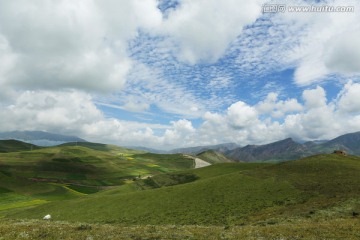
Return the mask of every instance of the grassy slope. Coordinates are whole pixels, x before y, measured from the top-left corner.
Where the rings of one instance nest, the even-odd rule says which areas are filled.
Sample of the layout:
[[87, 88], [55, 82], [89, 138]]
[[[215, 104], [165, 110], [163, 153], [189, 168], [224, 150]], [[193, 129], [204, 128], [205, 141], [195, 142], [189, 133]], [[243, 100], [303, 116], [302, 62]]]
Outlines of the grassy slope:
[[28, 218], [38, 218], [50, 212], [55, 219], [71, 221], [118, 223], [129, 224], [197, 224], [214, 225], [255, 223], [268, 222], [272, 223], [285, 222], [290, 219], [325, 218], [331, 216], [348, 219], [352, 217], [352, 212], [360, 212], [360, 158], [350, 156], [346, 157], [334, 155], [320, 155], [300, 160], [273, 165], [258, 165], [254, 167], [250, 164], [220, 164], [206, 168], [189, 171], [193, 174], [198, 174], [199, 179], [190, 183], [136, 192], [105, 194], [97, 194], [84, 198], [58, 203], [47, 204], [13, 215], [13, 217]]
[[0, 164], [2, 173], [9, 176], [14, 176], [26, 179], [33, 178], [40, 180], [83, 184], [88, 185], [114, 185], [121, 184], [124, 179], [136, 177], [140, 175], [156, 174], [178, 170], [188, 169], [192, 167], [193, 161], [186, 158], [179, 154], [169, 155], [144, 154], [136, 152], [138, 154], [123, 153], [118, 150], [100, 151], [85, 147], [77, 146], [64, 146], [60, 147], [47, 148], [39, 150], [26, 152], [5, 153], [0, 154]]
[[41, 148], [35, 145], [19, 141], [15, 140], [0, 140], [0, 153], [14, 152], [23, 151], [29, 151], [33, 149], [39, 149]]
[[212, 164], [226, 162], [232, 162], [232, 161], [222, 154], [218, 152], [212, 150], [208, 150], [201, 153], [197, 154], [197, 157], [208, 162]]
[[78, 146], [61, 146], [21, 152], [16, 152], [24, 144], [15, 141], [13, 145], [8, 145], [14, 152], [4, 153], [0, 153], [0, 211], [21, 207], [44, 203], [48, 201], [61, 200], [81, 197], [81, 196], [97, 192], [104, 186], [120, 185], [131, 179], [144, 175], [151, 175], [193, 168], [193, 161], [180, 155], [162, 155], [159, 157], [155, 154], [145, 154], [142, 152], [109, 145], [82, 143], [88, 147]]
[[99, 151], [109, 152], [114, 153], [129, 154], [133, 154], [146, 153], [146, 152], [138, 150], [129, 149], [114, 145], [97, 143], [85, 142], [69, 142], [71, 143], [66, 143], [59, 145], [59, 147], [68, 146], [79, 146], [88, 148]]

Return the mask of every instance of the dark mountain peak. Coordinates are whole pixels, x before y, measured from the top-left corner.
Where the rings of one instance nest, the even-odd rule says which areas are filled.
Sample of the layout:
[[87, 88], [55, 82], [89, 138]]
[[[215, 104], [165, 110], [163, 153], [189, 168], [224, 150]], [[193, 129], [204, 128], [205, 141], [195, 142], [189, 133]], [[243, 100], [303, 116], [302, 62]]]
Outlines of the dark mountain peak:
[[291, 138], [287, 138], [282, 140], [281, 140], [271, 143], [272, 144], [279, 144], [288, 143], [292, 143], [299, 144], [296, 142]]

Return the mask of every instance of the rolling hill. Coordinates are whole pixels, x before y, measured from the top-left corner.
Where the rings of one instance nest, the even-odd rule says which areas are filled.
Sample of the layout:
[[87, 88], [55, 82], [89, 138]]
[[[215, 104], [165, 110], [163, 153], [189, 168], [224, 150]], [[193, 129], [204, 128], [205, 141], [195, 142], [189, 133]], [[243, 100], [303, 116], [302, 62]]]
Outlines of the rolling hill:
[[[276, 164], [252, 163], [223, 163], [200, 169], [191, 170], [176, 174], [190, 174], [197, 177], [191, 181], [177, 185], [161, 186], [153, 189], [120, 191], [124, 186], [105, 192], [99, 193], [76, 199], [66, 201], [43, 204], [30, 209], [10, 214], [9, 218], [40, 218], [46, 214], [51, 213], [56, 220], [100, 223], [144, 224], [210, 225], [284, 224], [290, 221], [305, 222], [312, 220], [330, 219], [338, 218], [351, 220], [360, 210], [360, 180], [359, 176], [360, 166], [360, 158], [353, 156], [342, 156], [331, 154], [313, 156], [298, 160]], [[167, 178], [172, 179], [170, 174]]]
[[[91, 143], [86, 142], [74, 144], [70, 143], [62, 146], [42, 148], [37, 149], [35, 145], [31, 151], [29, 144], [13, 140], [11, 141], [2, 141], [1, 149], [8, 151], [0, 154], [0, 216], [2, 210], [6, 210], [39, 204], [49, 201], [60, 200], [80, 197], [87, 194], [91, 194], [110, 187], [121, 185], [133, 181], [138, 178], [182, 170], [191, 169], [194, 167], [194, 161], [180, 154], [157, 155], [110, 145]], [[26, 151], [19, 151], [24, 149], [25, 147]]]
[[38, 149], [40, 149], [41, 148], [35, 145], [19, 141], [15, 140], [0, 140], [0, 153], [14, 152], [23, 151], [28, 151]]
[[219, 152], [212, 150], [208, 150], [203, 152], [202, 152], [196, 155], [199, 158], [212, 164], [219, 163], [230, 162], [234, 161], [228, 158], [223, 154]]

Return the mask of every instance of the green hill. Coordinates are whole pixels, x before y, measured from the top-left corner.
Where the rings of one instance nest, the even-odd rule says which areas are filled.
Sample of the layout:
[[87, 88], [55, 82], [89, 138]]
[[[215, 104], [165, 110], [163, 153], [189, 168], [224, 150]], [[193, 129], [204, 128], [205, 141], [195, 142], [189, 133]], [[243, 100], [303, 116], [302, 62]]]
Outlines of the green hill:
[[130, 149], [114, 145], [97, 143], [87, 142], [68, 142], [70, 143], [66, 143], [59, 145], [59, 147], [68, 146], [79, 146], [89, 148], [95, 150], [101, 151], [114, 153], [129, 154], [133, 154], [146, 153], [146, 151], [145, 151]]
[[12, 218], [40, 218], [50, 212], [55, 220], [131, 224], [139, 224], [224, 225], [263, 224], [278, 224], [290, 221], [308, 221], [308, 219], [323, 219], [333, 218], [350, 219], [360, 211], [360, 158], [351, 156], [325, 155], [318, 155], [295, 161], [277, 164], [223, 163], [209, 167], [182, 172], [197, 177], [186, 183], [169, 186], [159, 186], [154, 189], [129, 191], [111, 190], [108, 194], [100, 193], [72, 200], [51, 203], [42, 205], [11, 215]]
[[[63, 146], [47, 148], [32, 151], [22, 152], [4, 153], [0, 154], [0, 166], [3, 173], [11, 176], [43, 182], [61, 182], [76, 183], [90, 185], [116, 185], [121, 184], [123, 180], [136, 177], [143, 175], [150, 175], [192, 168], [193, 164], [193, 160], [184, 157], [180, 154], [175, 154], [161, 155], [126, 149], [105, 145], [98, 145], [92, 144], [91, 148], [79, 146]], [[90, 143], [83, 143], [88, 145]]]
[[219, 163], [228, 162], [232, 162], [232, 160], [231, 160], [221, 153], [213, 150], [209, 150], [202, 152], [196, 155], [198, 157], [201, 159], [206, 161], [212, 164]]
[[15, 140], [0, 140], [0, 153], [15, 152], [24, 151], [28, 151], [38, 149], [40, 149], [41, 148], [35, 145], [19, 141]]
[[[158, 155], [132, 150], [110, 145], [83, 143], [85, 146], [62, 146], [45, 148], [29, 151], [0, 153], [0, 216], [2, 211], [21, 207], [25, 207], [43, 203], [49, 201], [77, 198], [88, 194], [92, 194], [105, 189], [131, 182], [138, 178], [193, 168], [194, 164], [193, 160], [184, 157], [180, 154]], [[22, 146], [21, 142], [15, 142], [12, 146], [12, 152]]]

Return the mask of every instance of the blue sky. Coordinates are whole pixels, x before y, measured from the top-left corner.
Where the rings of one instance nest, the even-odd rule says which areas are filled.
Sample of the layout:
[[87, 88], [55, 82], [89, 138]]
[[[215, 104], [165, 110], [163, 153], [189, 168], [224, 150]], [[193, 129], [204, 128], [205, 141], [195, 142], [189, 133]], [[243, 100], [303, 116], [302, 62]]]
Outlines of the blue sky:
[[359, 3], [355, 1], [286, 1], [286, 6], [343, 6], [354, 7], [352, 12], [296, 12], [262, 13], [262, 7], [267, 4], [285, 4], [283, 1], [202, 0], [160, 1], [153, 0], [91, 1], [40, 1], [35, 4], [19, 0], [9, 2], [0, 0], [0, 100], [0, 131], [25, 130], [39, 130], [80, 136], [91, 141], [111, 143], [128, 146], [144, 146], [162, 149], [229, 142], [234, 142], [240, 145], [267, 143], [289, 137], [299, 140], [329, 139], [342, 134], [360, 130], [360, 82], [360, 24]]

